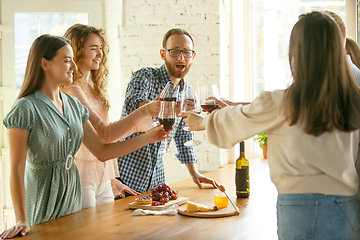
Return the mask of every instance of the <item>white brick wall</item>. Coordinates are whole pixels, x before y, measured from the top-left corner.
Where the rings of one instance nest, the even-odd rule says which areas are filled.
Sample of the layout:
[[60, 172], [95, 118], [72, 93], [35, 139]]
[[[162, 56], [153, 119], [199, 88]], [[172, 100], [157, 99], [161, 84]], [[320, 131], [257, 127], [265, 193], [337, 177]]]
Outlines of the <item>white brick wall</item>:
[[[197, 55], [186, 78], [193, 86], [198, 80], [200, 85], [207, 84], [217, 84], [220, 88], [221, 93], [228, 93], [228, 83], [228, 38], [226, 16], [228, 6], [223, 7], [223, 2], [228, 3], [228, 0], [223, 1], [215, 0], [137, 0], [127, 1], [105, 0], [106, 7], [106, 29], [119, 31], [118, 46], [120, 59], [117, 63], [121, 66], [116, 68], [121, 73], [116, 73], [111, 81], [116, 90], [111, 93], [112, 99], [112, 107], [111, 112], [117, 113], [110, 116], [115, 121], [119, 115], [120, 107], [123, 103], [123, 99], [127, 85], [133, 72], [145, 66], [160, 66], [164, 63], [158, 52], [162, 46], [163, 35], [171, 28], [179, 27], [188, 30], [193, 36]], [[227, 163], [227, 151], [221, 150], [208, 143], [204, 132], [197, 132], [194, 137], [204, 142], [194, 148], [197, 156], [197, 166], [199, 171], [210, 171], [216, 169], [222, 164]], [[175, 144], [171, 143], [170, 148], [174, 152], [164, 155], [164, 163], [167, 183], [169, 183], [190, 177], [186, 167], [181, 165], [175, 156], [176, 150]], [[114, 16], [118, 16], [118, 20], [109, 22]], [[114, 67], [110, 67], [110, 72], [114, 71]]]

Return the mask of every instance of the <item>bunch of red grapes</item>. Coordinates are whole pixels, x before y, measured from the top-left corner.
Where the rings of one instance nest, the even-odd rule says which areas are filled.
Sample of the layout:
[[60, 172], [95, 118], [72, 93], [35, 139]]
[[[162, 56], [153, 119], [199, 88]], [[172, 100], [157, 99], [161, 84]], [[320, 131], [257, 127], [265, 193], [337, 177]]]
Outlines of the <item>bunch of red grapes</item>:
[[152, 190], [151, 194], [152, 198], [152, 206], [164, 205], [171, 200], [175, 200], [178, 198], [177, 193], [176, 191], [171, 189], [167, 184], [162, 184], [164, 185], [161, 185]]

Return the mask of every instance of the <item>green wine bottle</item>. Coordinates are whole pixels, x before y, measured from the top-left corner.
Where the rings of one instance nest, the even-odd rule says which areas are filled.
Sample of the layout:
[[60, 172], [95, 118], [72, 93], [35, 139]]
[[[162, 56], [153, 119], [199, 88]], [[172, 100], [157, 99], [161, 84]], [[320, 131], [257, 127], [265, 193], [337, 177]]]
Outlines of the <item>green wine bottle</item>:
[[241, 143], [240, 141], [240, 155], [238, 159], [236, 161], [236, 177], [235, 175], [236, 192], [237, 198], [245, 198], [249, 197], [250, 193], [249, 182], [249, 162], [247, 158], [245, 156], [245, 144], [243, 140]]

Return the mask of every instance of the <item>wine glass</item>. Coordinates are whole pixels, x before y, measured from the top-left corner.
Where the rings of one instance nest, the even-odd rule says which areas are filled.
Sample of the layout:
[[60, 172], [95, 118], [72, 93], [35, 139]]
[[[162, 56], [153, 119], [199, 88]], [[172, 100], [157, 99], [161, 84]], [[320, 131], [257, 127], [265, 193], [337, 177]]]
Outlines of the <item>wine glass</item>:
[[[200, 114], [201, 110], [201, 108], [199, 98], [197, 91], [193, 91], [191, 94], [187, 88], [187, 83], [184, 88], [183, 95], [181, 102], [181, 112], [193, 112], [199, 114]], [[191, 131], [192, 138], [191, 140], [184, 143], [185, 146], [195, 146], [200, 144], [203, 142], [196, 140], [194, 140], [194, 133], [195, 132]], [[182, 127], [185, 131], [189, 131], [189, 126]]]
[[177, 97], [179, 92], [180, 85], [176, 85], [175, 87], [171, 81], [168, 81], [165, 87], [161, 93], [160, 96], [160, 100], [163, 101], [172, 101], [176, 102], [177, 101]]
[[[177, 101], [177, 97], [179, 92], [180, 85], [176, 85], [175, 87], [171, 81], [168, 81], [165, 87], [162, 92], [161, 91], [159, 98], [160, 96], [160, 101], [170, 101], [175, 102]], [[155, 127], [159, 125], [160, 124], [159, 121], [154, 121], [152, 124], [153, 127]]]
[[[176, 102], [170, 101], [161, 101], [160, 104], [160, 110], [158, 118], [159, 119], [159, 123], [165, 127], [163, 129], [166, 134], [167, 137], [169, 137], [170, 131], [172, 127], [175, 122], [175, 106]], [[165, 141], [165, 153], [167, 152], [171, 152], [168, 149], [167, 138]]]
[[200, 87], [200, 101], [201, 107], [204, 111], [209, 112], [211, 113], [213, 110], [218, 108], [219, 106], [215, 100], [215, 98], [219, 98], [219, 94], [218, 90], [217, 85], [205, 85]]

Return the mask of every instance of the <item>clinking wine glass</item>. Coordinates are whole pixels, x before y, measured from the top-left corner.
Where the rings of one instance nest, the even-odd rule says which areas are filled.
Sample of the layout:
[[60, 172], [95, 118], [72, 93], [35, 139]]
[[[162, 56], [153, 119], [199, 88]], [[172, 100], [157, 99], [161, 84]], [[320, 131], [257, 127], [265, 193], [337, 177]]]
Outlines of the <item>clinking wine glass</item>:
[[[187, 93], [186, 89], [184, 87], [183, 96], [183, 97], [181, 101], [181, 112], [193, 112], [199, 114], [200, 114], [201, 110], [200, 102], [199, 99], [197, 91], [195, 91], [192, 93]], [[184, 143], [185, 146], [195, 146], [200, 144], [203, 142], [196, 140], [194, 140], [194, 133], [195, 132], [191, 131], [192, 138], [191, 140]], [[189, 127], [187, 126], [186, 126], [182, 128], [186, 131], [189, 131]]]
[[177, 97], [179, 92], [180, 85], [173, 86], [175, 85], [170, 81], [168, 81], [165, 87], [161, 93], [160, 96], [160, 100], [163, 101], [171, 101], [175, 102], [177, 101]]
[[211, 113], [213, 110], [218, 108], [219, 106], [215, 100], [215, 98], [219, 98], [219, 94], [218, 90], [217, 85], [205, 85], [200, 87], [200, 101], [201, 107], [204, 111], [209, 112]]
[[[168, 81], [165, 87], [162, 92], [161, 91], [159, 98], [160, 96], [160, 101], [170, 101], [175, 102], [177, 101], [177, 97], [179, 92], [180, 85], [173, 86], [175, 85], [170, 81]], [[151, 124], [155, 127], [158, 126], [160, 123], [157, 121], [156, 121]]]
[[[160, 124], [164, 126], [164, 129], [163, 129], [167, 136], [168, 138], [172, 127], [175, 122], [175, 106], [176, 102], [170, 101], [161, 101], [160, 106], [160, 112], [158, 117], [159, 121]], [[168, 149], [168, 143], [166, 138], [165, 143], [165, 153], [167, 152], [171, 152]]]

